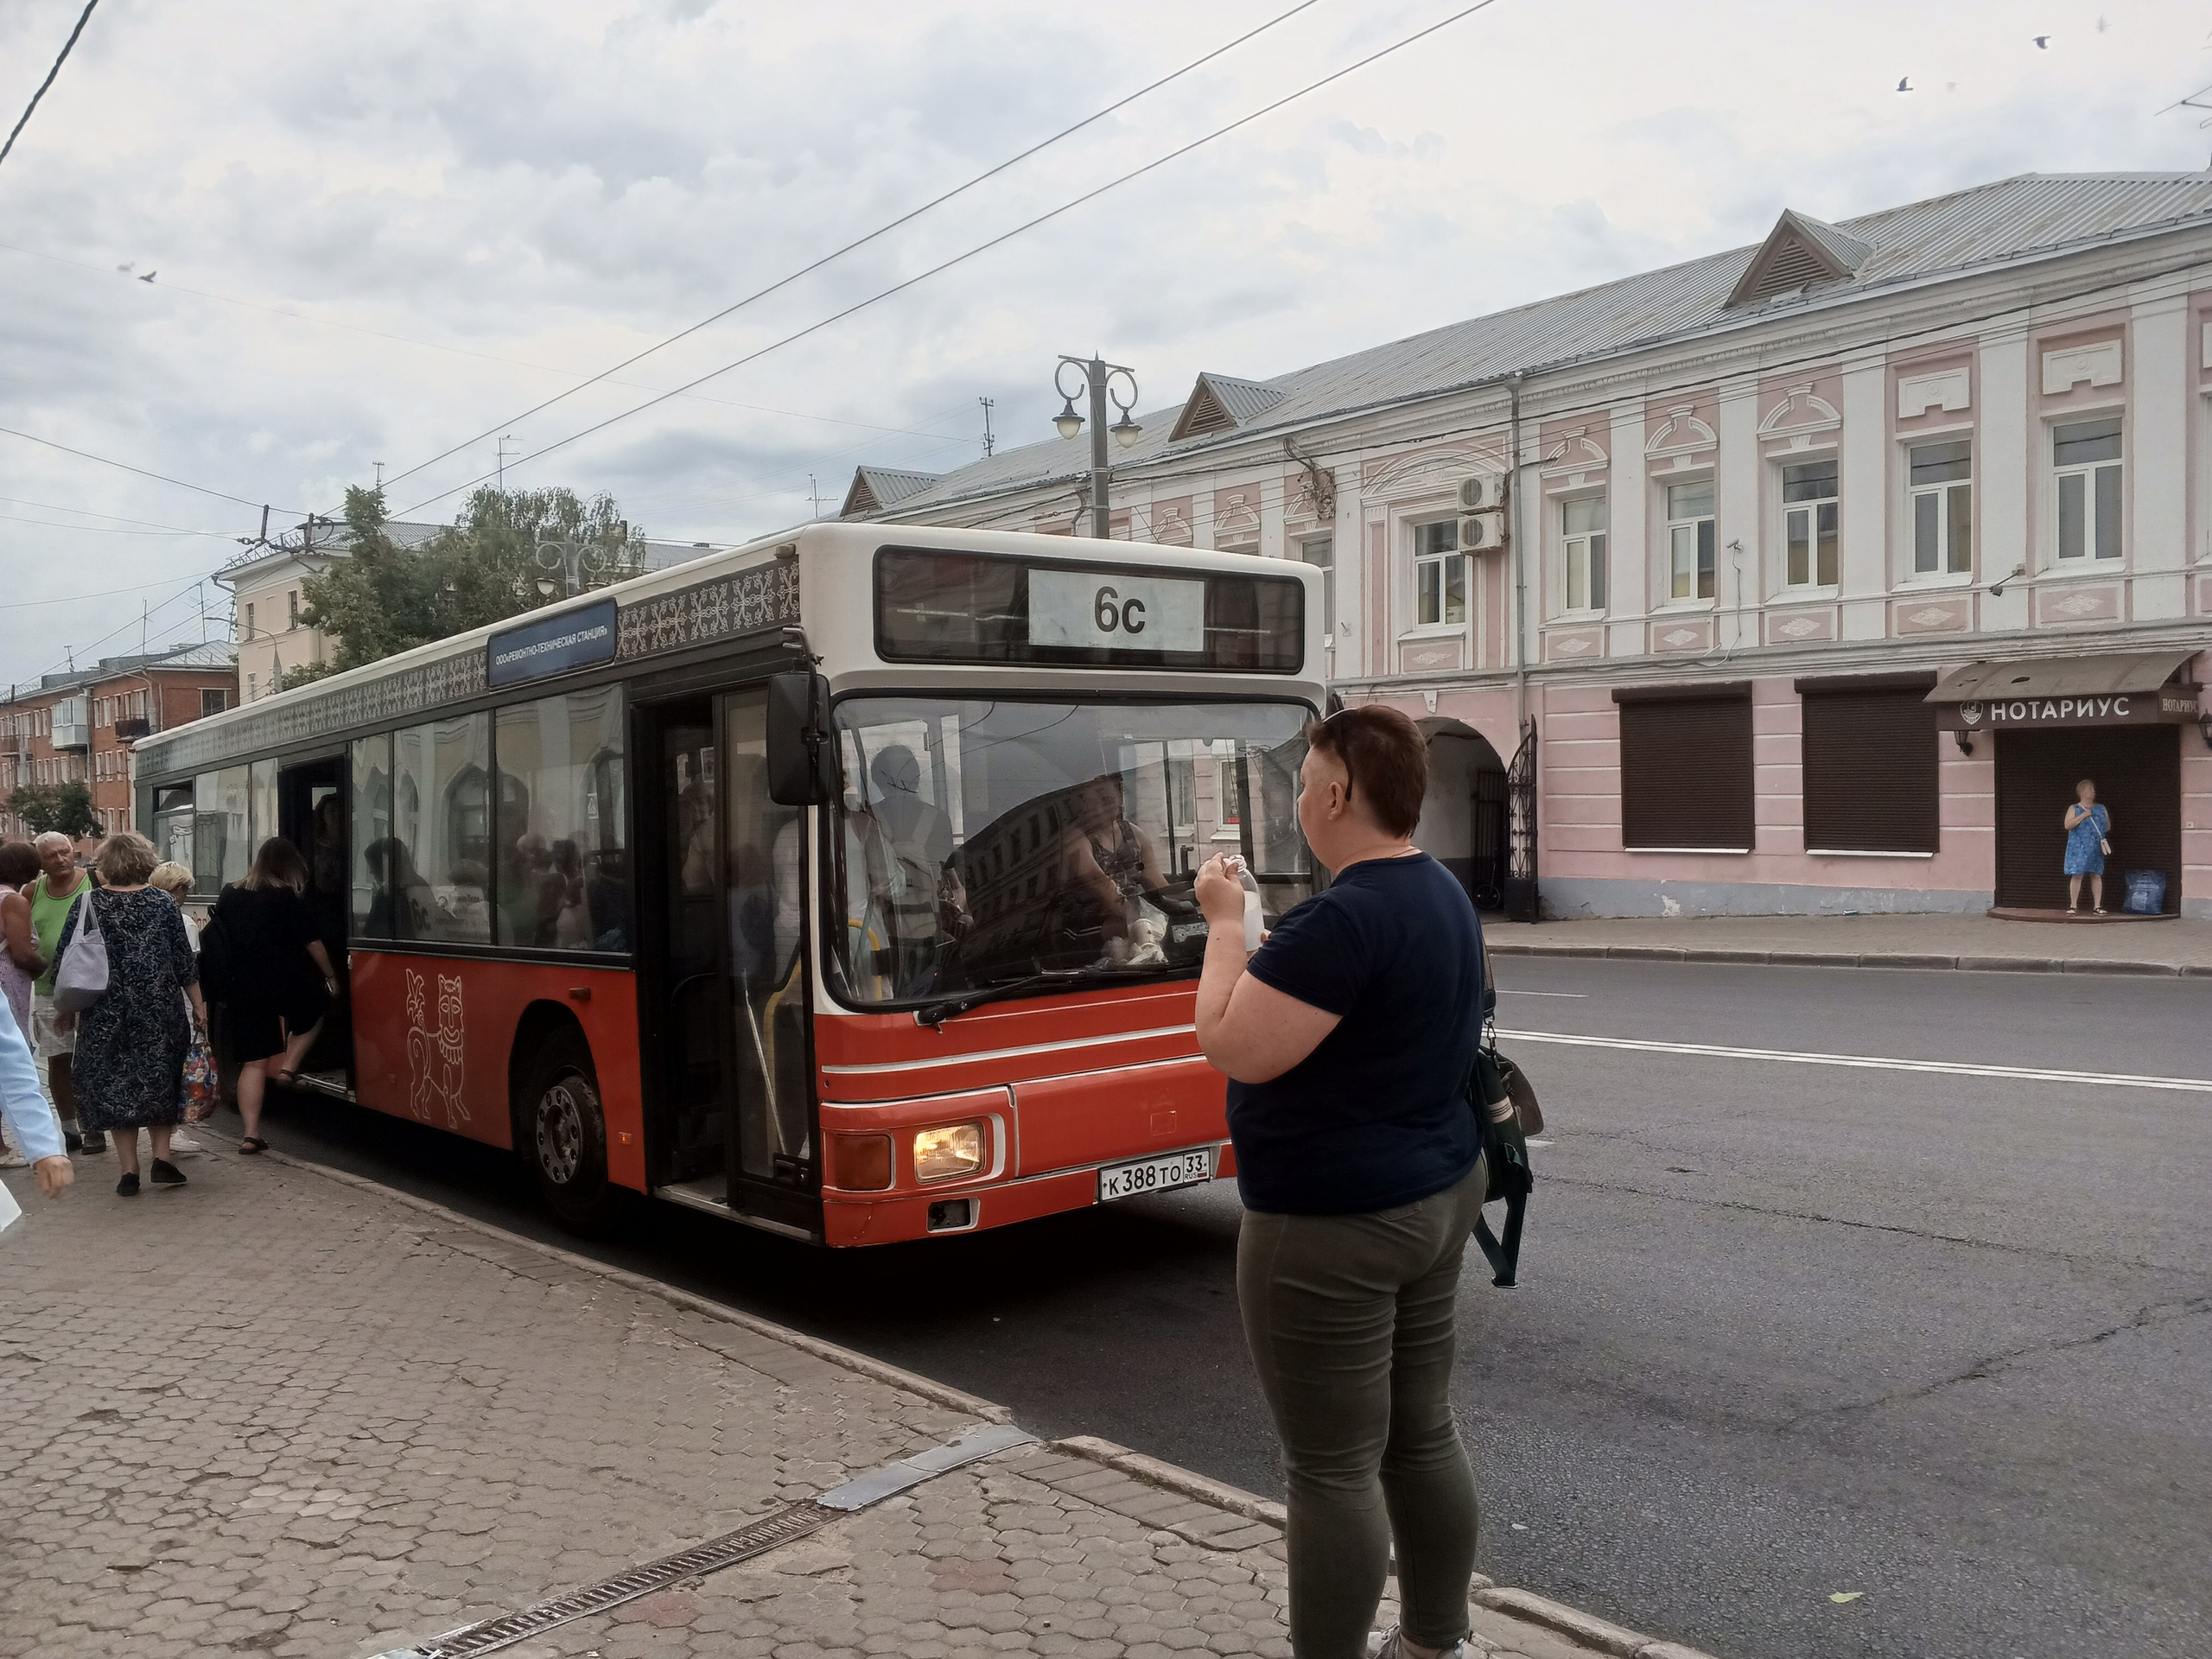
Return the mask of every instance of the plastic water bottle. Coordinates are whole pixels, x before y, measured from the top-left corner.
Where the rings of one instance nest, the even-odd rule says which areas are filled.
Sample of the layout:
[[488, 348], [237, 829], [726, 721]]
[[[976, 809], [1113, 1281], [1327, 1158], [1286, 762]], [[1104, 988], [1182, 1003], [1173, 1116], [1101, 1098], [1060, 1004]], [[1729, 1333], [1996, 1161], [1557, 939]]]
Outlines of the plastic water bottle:
[[1259, 886], [1249, 869], [1240, 858], [1237, 861], [1237, 873], [1243, 893], [1244, 947], [1249, 956], [1260, 948], [1263, 929], [1263, 915]]

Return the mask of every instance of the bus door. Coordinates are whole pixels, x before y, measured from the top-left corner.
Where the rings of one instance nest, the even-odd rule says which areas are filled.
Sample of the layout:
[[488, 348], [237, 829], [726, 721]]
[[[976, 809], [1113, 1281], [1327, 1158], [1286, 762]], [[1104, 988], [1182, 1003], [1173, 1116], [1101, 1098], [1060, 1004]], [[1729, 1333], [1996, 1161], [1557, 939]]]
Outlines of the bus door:
[[655, 1067], [654, 1185], [683, 1198], [813, 1232], [817, 1230], [804, 975], [798, 969], [800, 811], [769, 803], [765, 788], [766, 690], [756, 690], [644, 707], [640, 752], [652, 757], [656, 779], [645, 831], [657, 868], [645, 873], [658, 897], [644, 994], [648, 1062]]
[[315, 922], [316, 935], [323, 944], [340, 982], [340, 990], [302, 1070], [309, 1073], [342, 1073], [350, 1087], [353, 1055], [346, 958], [349, 903], [347, 762], [344, 757], [329, 757], [284, 766], [276, 772], [277, 833], [300, 850], [310, 873], [307, 898]]

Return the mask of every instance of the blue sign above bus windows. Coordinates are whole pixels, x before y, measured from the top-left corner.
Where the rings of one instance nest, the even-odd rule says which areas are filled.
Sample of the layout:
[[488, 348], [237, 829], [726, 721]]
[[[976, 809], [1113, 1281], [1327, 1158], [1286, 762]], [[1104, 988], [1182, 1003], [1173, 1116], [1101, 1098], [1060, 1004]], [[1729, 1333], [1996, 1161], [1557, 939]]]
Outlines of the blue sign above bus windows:
[[526, 683], [613, 659], [618, 645], [618, 606], [611, 598], [586, 607], [537, 619], [492, 636], [488, 642], [487, 685], [495, 688]]

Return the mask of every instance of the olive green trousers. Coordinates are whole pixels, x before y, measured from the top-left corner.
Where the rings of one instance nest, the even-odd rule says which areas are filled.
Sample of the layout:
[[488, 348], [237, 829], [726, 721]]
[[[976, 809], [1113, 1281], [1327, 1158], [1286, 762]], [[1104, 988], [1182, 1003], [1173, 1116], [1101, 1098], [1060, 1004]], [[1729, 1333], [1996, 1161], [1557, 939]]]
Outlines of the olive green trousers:
[[1403, 1208], [1369, 1214], [1314, 1216], [1245, 1212], [1239, 1238], [1236, 1281], [1245, 1332], [1281, 1446], [1287, 1485], [1290, 1637], [1295, 1659], [1363, 1659], [1395, 1538], [1402, 1629], [1421, 1647], [1445, 1647], [1465, 1636], [1479, 1516], [1473, 1474], [1448, 1402], [1461, 1262], [1487, 1184], [1481, 1160], [1459, 1185]]

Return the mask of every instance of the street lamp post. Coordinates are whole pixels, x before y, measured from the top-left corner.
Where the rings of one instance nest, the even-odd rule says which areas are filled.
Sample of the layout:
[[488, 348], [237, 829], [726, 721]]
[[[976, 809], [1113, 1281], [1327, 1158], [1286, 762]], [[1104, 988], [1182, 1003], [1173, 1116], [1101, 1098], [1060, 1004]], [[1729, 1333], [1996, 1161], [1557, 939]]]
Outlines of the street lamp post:
[[[1072, 439], [1083, 429], [1085, 416], [1076, 409], [1074, 393], [1064, 384], [1066, 370], [1075, 368], [1084, 378], [1091, 432], [1090, 503], [1094, 537], [1103, 540], [1109, 534], [1109, 486], [1111, 469], [1106, 444], [1109, 433], [1124, 448], [1133, 445], [1144, 429], [1130, 415], [1139, 392], [1133, 372], [1125, 366], [1107, 364], [1095, 356], [1087, 359], [1062, 355], [1055, 372], [1055, 388], [1064, 395], [1064, 408], [1053, 422], [1061, 437]], [[1109, 399], [1121, 417], [1109, 427], [1106, 419]], [[1116, 377], [1128, 385], [1127, 398], [1122, 396]]]
[[550, 540], [538, 543], [535, 560], [540, 569], [560, 575], [560, 583], [550, 575], [537, 579], [536, 585], [541, 595], [550, 599], [564, 582], [566, 595], [572, 596], [585, 587], [596, 588], [634, 573], [626, 555], [627, 537], [626, 526], [623, 550], [617, 551], [597, 540]]

